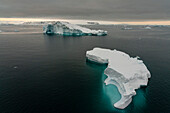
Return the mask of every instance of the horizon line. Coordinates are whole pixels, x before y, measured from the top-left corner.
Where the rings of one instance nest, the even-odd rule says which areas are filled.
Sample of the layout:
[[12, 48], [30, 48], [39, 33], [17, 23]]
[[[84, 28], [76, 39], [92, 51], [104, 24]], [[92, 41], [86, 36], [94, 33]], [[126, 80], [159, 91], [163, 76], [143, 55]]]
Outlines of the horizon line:
[[121, 24], [136, 25], [170, 25], [170, 20], [166, 20], [154, 21], [149, 20], [137, 21], [110, 21], [94, 20], [90, 20], [74, 19], [69, 19], [53, 18], [16, 18], [18, 17], [14, 18], [13, 17], [11, 18], [1, 18], [0, 16], [0, 21], [3, 22], [7, 21], [10, 22], [32, 22], [47, 21], [67, 21], [71, 23], [79, 24], [83, 24], [84, 22], [84, 24], [90, 21], [95, 22], [99, 22], [101, 24], [114, 24], [112, 25], [116, 24], [114, 25], [119, 24], [117, 25]]

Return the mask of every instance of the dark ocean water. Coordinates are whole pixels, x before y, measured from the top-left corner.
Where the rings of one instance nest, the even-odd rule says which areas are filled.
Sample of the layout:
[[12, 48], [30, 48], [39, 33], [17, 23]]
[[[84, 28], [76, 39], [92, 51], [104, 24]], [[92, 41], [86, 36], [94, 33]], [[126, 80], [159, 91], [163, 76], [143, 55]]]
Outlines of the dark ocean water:
[[[109, 34], [104, 37], [93, 36], [79, 37], [46, 36], [48, 35], [42, 35], [40, 26], [32, 27], [34, 26], [0, 26], [0, 30], [5, 31], [4, 33], [0, 33], [0, 113], [170, 113], [170, 28], [166, 27], [156, 27], [150, 30], [146, 30], [142, 29], [142, 26], [132, 26], [134, 30], [121, 30], [121, 26], [91, 26], [89, 27], [107, 30]], [[152, 74], [152, 77], [149, 81], [149, 85], [138, 90], [137, 89], [137, 94], [133, 99], [132, 103], [124, 110], [119, 110], [113, 107], [113, 104], [120, 99], [120, 95], [116, 87], [112, 85], [106, 86], [103, 84], [106, 77], [103, 72], [106, 66], [91, 63], [86, 61], [85, 54], [87, 50], [90, 50], [95, 47], [100, 47], [119, 50], [127, 53], [131, 56], [140, 56]], [[16, 33], [12, 32], [14, 28], [20, 31]], [[37, 31], [35, 32], [29, 32], [31, 31]]]

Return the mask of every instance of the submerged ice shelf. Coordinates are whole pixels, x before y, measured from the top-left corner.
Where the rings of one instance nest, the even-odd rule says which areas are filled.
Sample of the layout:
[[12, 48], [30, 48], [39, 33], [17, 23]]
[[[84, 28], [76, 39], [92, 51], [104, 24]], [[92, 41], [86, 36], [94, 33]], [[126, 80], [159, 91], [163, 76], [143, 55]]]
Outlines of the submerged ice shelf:
[[107, 35], [107, 31], [101, 30], [91, 30], [91, 29], [80, 26], [73, 24], [72, 24], [68, 22], [67, 22], [58, 21], [54, 23], [50, 23], [48, 24], [43, 26], [43, 32], [46, 34], [56, 34], [66, 36], [84, 36], [82, 35], [102, 36]]
[[107, 75], [107, 79], [105, 81], [106, 85], [112, 84], [116, 86], [117, 86], [118, 89], [121, 95], [121, 99], [113, 105], [117, 108], [122, 109], [123, 109], [128, 106], [131, 102], [132, 100], [132, 96], [136, 95], [136, 93], [135, 89], [141, 88], [139, 87], [142, 86], [147, 86], [148, 80], [151, 76], [150, 72], [149, 71], [143, 62], [143, 61], [138, 59], [138, 57], [132, 58], [134, 57], [131, 57], [127, 54], [123, 52], [115, 50], [106, 49], [98, 48], [94, 48], [93, 50], [89, 51], [86, 52], [86, 56], [88, 60], [99, 63], [104, 64], [108, 64], [108, 67], [105, 69], [104, 74]]

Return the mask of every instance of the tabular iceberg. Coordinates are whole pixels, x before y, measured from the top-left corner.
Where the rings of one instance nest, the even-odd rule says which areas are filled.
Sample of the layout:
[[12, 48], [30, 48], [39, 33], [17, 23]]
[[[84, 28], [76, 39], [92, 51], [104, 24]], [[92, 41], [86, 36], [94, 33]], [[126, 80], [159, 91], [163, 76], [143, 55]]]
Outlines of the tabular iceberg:
[[92, 30], [88, 28], [82, 27], [77, 25], [71, 24], [68, 22], [56, 21], [58, 22], [52, 23], [54, 24], [50, 23], [48, 25], [44, 25], [43, 28], [43, 32], [46, 34], [56, 34], [66, 36], [81, 36], [85, 35], [96, 36], [102, 36], [107, 35], [107, 31], [101, 30]]
[[89, 51], [86, 52], [86, 56], [88, 60], [99, 63], [104, 64], [108, 64], [108, 67], [105, 69], [104, 74], [108, 76], [106, 80], [105, 81], [106, 85], [111, 84], [116, 85], [121, 95], [121, 99], [113, 105], [117, 108], [122, 109], [123, 109], [128, 106], [131, 102], [132, 100], [132, 96], [136, 95], [135, 89], [141, 88], [139, 87], [142, 86], [147, 86], [148, 80], [151, 76], [150, 72], [149, 71], [143, 62], [143, 61], [138, 59], [138, 57], [132, 58], [134, 57], [131, 57], [127, 54], [123, 52], [115, 50], [104, 49], [100, 48], [94, 48], [93, 50]]

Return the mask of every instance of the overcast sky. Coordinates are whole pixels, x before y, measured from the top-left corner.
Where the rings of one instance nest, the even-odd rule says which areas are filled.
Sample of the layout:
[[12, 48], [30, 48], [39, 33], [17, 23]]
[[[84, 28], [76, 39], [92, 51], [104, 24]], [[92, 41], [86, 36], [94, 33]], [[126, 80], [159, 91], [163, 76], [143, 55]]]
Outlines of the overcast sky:
[[52, 17], [70, 19], [85, 19], [104, 20], [119, 21], [123, 20], [124, 21], [129, 20], [127, 21], [146, 20], [170, 20], [170, 0], [0, 0], [0, 17]]

